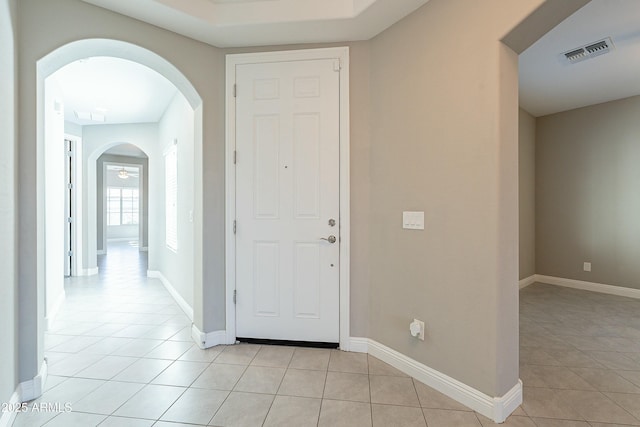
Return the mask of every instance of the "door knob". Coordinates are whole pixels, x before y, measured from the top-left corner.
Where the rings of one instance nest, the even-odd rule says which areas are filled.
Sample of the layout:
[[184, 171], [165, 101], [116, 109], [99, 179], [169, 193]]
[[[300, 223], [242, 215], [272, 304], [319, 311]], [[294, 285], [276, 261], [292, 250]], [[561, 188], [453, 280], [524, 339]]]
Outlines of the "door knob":
[[333, 235], [331, 235], [327, 238], [321, 238], [321, 240], [323, 240], [327, 241], [332, 244], [336, 242], [337, 240], [335, 236]]

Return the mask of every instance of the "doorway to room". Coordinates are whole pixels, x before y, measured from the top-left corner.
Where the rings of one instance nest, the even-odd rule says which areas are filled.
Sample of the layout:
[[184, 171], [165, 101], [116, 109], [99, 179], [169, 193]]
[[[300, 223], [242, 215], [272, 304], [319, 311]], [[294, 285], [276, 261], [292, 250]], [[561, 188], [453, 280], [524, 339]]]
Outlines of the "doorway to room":
[[[97, 188], [98, 192], [98, 219], [98, 268], [103, 276], [108, 272], [119, 269], [125, 274], [132, 276], [145, 276], [148, 265], [147, 251], [148, 247], [147, 239], [148, 217], [148, 189], [146, 185], [144, 161], [148, 166], [148, 158], [140, 151], [139, 164], [106, 161], [118, 147], [114, 147], [98, 158], [97, 164], [98, 174]], [[133, 157], [128, 159], [133, 162]]]
[[111, 163], [104, 163], [103, 184], [103, 194], [100, 198], [103, 202], [102, 219], [103, 231], [103, 244], [106, 236], [106, 252], [110, 251], [109, 246], [120, 242], [124, 242], [131, 246], [140, 248], [144, 247], [142, 235], [144, 221], [143, 216], [144, 212], [142, 208], [143, 194], [141, 186], [142, 177], [141, 166]]
[[[201, 100], [190, 84], [171, 64], [138, 47], [119, 42], [86, 40], [65, 46], [39, 63], [43, 92], [44, 126], [38, 149], [44, 154], [44, 199], [38, 201], [45, 224], [42, 228], [46, 244], [39, 259], [46, 267], [43, 280], [37, 282], [43, 286], [45, 330], [55, 333], [67, 320], [56, 316], [67, 300], [76, 300], [87, 286], [100, 285], [100, 289], [142, 286], [161, 287], [176, 299], [189, 322], [193, 320], [193, 296], [201, 249], [194, 229], [201, 226], [201, 217], [194, 206], [202, 195], [193, 189], [193, 183], [202, 179], [196, 160], [201, 158]], [[165, 168], [164, 153], [169, 146], [176, 151], [178, 180], [175, 231], [180, 242], [180, 251], [169, 251], [165, 243]], [[69, 156], [71, 163], [62, 161], [65, 138], [75, 143], [78, 151]], [[73, 218], [74, 228], [68, 226], [70, 216], [64, 212], [70, 205], [79, 212], [78, 218]], [[75, 190], [75, 198], [67, 197], [65, 190]], [[77, 265], [77, 272], [66, 266]], [[73, 174], [74, 182], [69, 181], [68, 174]]]

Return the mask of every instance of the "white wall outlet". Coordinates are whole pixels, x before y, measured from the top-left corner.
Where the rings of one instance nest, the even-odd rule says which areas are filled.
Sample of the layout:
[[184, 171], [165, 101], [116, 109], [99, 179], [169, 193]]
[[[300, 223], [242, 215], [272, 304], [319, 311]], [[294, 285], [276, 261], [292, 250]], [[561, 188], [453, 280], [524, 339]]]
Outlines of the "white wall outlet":
[[425, 329], [425, 324], [422, 320], [414, 319], [412, 323], [410, 325], [410, 332], [412, 336], [419, 339], [424, 341]]
[[591, 272], [591, 263], [589, 262], [584, 262], [583, 265], [583, 270], [586, 272]]
[[405, 211], [403, 213], [403, 229], [424, 230], [424, 211], [419, 212]]

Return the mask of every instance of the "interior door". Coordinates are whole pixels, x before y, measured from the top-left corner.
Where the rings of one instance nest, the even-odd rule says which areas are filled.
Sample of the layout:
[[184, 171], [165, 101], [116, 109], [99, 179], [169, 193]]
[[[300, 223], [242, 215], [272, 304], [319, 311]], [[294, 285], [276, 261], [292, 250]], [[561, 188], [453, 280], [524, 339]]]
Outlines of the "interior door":
[[240, 65], [236, 66], [236, 148], [237, 152], [236, 175], [236, 333], [237, 337], [339, 343], [339, 161], [339, 61], [328, 59]]
[[73, 238], [73, 214], [73, 204], [72, 161], [72, 141], [65, 139], [64, 143], [65, 147], [65, 203], [64, 225], [65, 229], [64, 236], [64, 276], [68, 277], [72, 275]]

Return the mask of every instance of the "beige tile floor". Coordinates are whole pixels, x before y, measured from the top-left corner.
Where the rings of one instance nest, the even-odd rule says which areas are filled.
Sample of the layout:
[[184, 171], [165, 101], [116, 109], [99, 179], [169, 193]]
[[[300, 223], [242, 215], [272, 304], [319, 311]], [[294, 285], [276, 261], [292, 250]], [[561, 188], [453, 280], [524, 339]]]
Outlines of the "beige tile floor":
[[640, 300], [539, 284], [535, 284], [520, 291], [520, 376], [524, 384], [524, 401], [521, 409], [537, 426], [605, 426], [640, 425]]
[[[50, 374], [44, 395], [31, 405], [47, 403], [71, 404], [72, 412], [31, 410], [18, 416], [13, 426], [142, 426], [373, 426], [486, 426], [494, 423], [369, 355], [327, 350], [242, 344], [199, 350], [190, 339], [190, 323], [158, 281], [140, 276], [145, 259], [126, 247], [111, 251], [99, 277], [68, 280], [66, 303], [51, 330], [46, 335], [46, 351]], [[525, 384], [525, 402], [507, 422], [506, 426], [562, 427], [640, 425], [640, 301], [536, 284], [521, 291], [521, 376]]]

